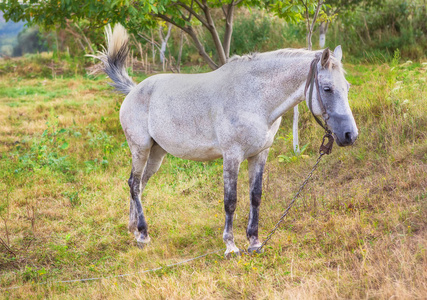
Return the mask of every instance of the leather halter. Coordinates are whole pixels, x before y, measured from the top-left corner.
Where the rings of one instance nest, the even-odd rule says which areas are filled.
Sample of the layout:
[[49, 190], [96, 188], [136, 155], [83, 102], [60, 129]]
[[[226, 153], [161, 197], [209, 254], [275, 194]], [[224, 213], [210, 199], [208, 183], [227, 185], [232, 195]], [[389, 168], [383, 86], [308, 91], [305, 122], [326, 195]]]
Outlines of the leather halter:
[[[308, 106], [312, 114], [316, 121], [321, 127], [325, 129], [326, 132], [330, 132], [326, 122], [330, 118], [325, 108], [322, 97], [321, 97], [318, 79], [318, 70], [317, 65], [320, 60], [320, 57], [316, 57], [311, 63], [304, 92], [305, 97], [309, 88]], [[321, 109], [324, 122], [324, 124], [313, 112], [312, 106], [313, 90], [314, 85], [316, 85], [317, 97], [320, 108]]]

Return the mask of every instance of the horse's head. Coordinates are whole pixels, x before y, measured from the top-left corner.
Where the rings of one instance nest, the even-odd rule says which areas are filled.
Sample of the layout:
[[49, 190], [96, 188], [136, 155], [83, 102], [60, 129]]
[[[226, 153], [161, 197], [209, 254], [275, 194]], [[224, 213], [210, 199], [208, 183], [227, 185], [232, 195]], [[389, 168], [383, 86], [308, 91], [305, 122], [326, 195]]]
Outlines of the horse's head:
[[358, 130], [348, 102], [348, 91], [350, 86], [344, 76], [344, 71], [341, 64], [342, 53], [341, 46], [337, 46], [333, 53], [327, 48], [323, 52], [318, 54], [312, 63], [309, 74], [305, 91], [307, 104], [314, 115], [319, 117], [324, 120], [328, 129], [332, 131], [339, 146], [345, 146], [352, 145], [355, 141], [358, 135]]

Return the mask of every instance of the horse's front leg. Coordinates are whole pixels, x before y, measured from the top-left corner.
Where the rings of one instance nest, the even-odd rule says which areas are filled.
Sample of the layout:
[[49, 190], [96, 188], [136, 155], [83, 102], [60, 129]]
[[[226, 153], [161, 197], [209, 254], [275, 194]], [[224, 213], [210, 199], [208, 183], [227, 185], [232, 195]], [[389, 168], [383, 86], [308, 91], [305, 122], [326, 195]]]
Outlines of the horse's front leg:
[[267, 149], [254, 156], [248, 159], [248, 164], [250, 183], [250, 209], [248, 225], [247, 230], [247, 237], [250, 243], [248, 250], [250, 252], [256, 251], [261, 245], [258, 238], [259, 207], [261, 202], [262, 190], [262, 180], [264, 168], [268, 155], [269, 149]]
[[224, 189], [224, 207], [226, 215], [225, 218], [225, 225], [223, 235], [224, 244], [225, 243], [227, 248], [225, 254], [226, 257], [230, 255], [231, 253], [240, 254], [240, 250], [236, 246], [234, 242], [233, 229], [233, 221], [234, 213], [236, 208], [237, 196], [237, 182], [240, 165], [242, 160], [238, 157], [224, 155], [223, 167]]

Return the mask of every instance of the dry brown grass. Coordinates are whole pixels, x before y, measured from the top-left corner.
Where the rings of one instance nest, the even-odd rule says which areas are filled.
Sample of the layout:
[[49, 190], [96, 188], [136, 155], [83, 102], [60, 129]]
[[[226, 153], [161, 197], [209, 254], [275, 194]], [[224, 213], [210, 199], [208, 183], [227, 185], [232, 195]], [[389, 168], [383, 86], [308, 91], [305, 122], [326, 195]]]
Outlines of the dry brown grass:
[[[388, 66], [348, 66], [348, 79], [353, 85], [350, 96], [361, 137], [352, 148], [334, 148], [332, 155], [325, 157], [315, 177], [263, 254], [226, 260], [220, 255], [211, 255], [184, 265], [141, 274], [142, 270], [162, 266], [225, 247], [221, 240], [223, 223], [221, 162], [195, 163], [168, 156], [158, 174], [152, 178], [144, 192], [144, 202], [152, 243], [142, 251], [135, 247], [134, 237], [127, 232], [128, 190], [126, 182], [130, 168], [130, 158], [119, 123], [116, 103], [122, 100], [121, 96], [110, 92], [104, 82], [78, 77], [68, 79], [42, 80], [3, 76], [0, 81], [1, 203], [0, 237], [7, 242], [14, 255], [10, 254], [0, 245], [0, 284], [2, 288], [19, 287], [1, 291], [3, 298], [102, 299], [205, 299], [242, 298], [271, 299], [425, 299], [427, 292], [427, 119], [425, 77], [425, 66], [413, 64], [392, 69]], [[275, 141], [264, 178], [264, 194], [261, 209], [260, 234], [263, 238], [272, 227], [315, 160], [321, 133], [305, 108], [302, 115], [301, 141], [309, 142], [306, 159], [296, 158], [290, 163], [279, 163], [278, 155], [292, 156], [288, 134], [292, 115], [286, 116], [278, 135], [286, 138]], [[239, 198], [235, 223], [236, 242], [239, 247], [246, 248], [245, 229], [249, 207], [247, 166], [245, 162], [239, 178], [238, 191]], [[82, 283], [60, 283], [56, 281], [81, 278], [113, 276], [130, 273], [127, 277], [105, 279]]]

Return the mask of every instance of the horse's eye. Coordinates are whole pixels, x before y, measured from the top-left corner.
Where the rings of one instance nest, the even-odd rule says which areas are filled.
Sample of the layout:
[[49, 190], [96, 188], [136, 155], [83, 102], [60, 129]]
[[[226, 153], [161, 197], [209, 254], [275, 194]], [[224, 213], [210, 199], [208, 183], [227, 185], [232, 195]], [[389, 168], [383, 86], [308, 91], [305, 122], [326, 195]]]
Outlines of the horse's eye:
[[324, 87], [323, 86], [324, 91], [326, 92], [330, 92], [333, 90], [328, 86]]

